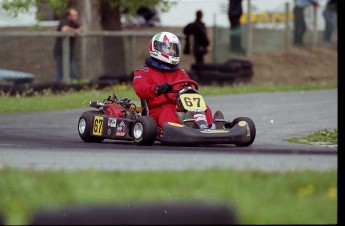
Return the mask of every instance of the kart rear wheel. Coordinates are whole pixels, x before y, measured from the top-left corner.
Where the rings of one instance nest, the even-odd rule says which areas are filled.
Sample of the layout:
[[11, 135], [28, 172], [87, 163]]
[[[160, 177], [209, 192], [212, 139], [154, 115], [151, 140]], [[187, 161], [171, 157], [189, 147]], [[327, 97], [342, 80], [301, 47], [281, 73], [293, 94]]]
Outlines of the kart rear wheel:
[[236, 118], [232, 121], [231, 126], [232, 127], [241, 121], [245, 121], [248, 124], [250, 133], [250, 140], [247, 142], [241, 143], [237, 143], [234, 145], [239, 146], [249, 146], [254, 142], [256, 134], [256, 128], [254, 123], [250, 118], [246, 117], [240, 117]]
[[97, 111], [85, 111], [80, 117], [78, 123], [78, 132], [81, 138], [84, 142], [91, 142], [98, 143], [103, 141], [104, 139], [103, 137], [99, 136], [94, 136], [92, 135], [93, 117], [95, 115], [99, 115], [99, 112]]
[[133, 140], [137, 145], [152, 145], [155, 141], [157, 137], [158, 131], [158, 127], [156, 121], [152, 118], [148, 116], [142, 116], [137, 118], [133, 124], [132, 130], [132, 134]]

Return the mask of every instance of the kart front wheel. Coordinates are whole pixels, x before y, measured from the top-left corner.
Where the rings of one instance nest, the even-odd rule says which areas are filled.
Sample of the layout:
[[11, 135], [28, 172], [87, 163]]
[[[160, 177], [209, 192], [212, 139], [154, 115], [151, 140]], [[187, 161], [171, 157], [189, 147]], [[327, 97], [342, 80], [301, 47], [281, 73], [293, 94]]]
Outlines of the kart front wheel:
[[246, 117], [238, 117], [233, 120], [231, 124], [231, 127], [235, 125], [241, 121], [245, 121], [248, 124], [249, 128], [250, 136], [250, 140], [246, 142], [242, 143], [237, 143], [234, 145], [239, 146], [245, 147], [243, 146], [249, 146], [254, 142], [256, 134], [256, 128], [254, 123], [250, 118]]
[[152, 145], [155, 141], [157, 137], [158, 131], [158, 127], [156, 121], [152, 118], [148, 116], [142, 116], [138, 118], [137, 118], [133, 124], [132, 130], [132, 134], [133, 140], [137, 145]]
[[84, 142], [91, 142], [98, 143], [103, 141], [104, 139], [104, 138], [100, 136], [96, 136], [92, 135], [93, 121], [93, 116], [97, 114], [99, 115], [100, 114], [96, 111], [85, 111], [80, 117], [78, 123], [78, 132], [81, 138]]

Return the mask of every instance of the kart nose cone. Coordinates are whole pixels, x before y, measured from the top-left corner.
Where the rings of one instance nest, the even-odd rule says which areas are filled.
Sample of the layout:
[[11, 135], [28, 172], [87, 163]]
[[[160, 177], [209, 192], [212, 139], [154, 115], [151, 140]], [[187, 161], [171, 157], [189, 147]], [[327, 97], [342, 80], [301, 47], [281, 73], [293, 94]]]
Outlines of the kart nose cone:
[[143, 132], [143, 128], [142, 124], [138, 123], [136, 123], [133, 130], [133, 134], [135, 138], [140, 138], [142, 136]]
[[78, 127], [79, 131], [80, 134], [84, 134], [86, 127], [86, 123], [85, 119], [81, 119], [79, 122], [79, 123]]

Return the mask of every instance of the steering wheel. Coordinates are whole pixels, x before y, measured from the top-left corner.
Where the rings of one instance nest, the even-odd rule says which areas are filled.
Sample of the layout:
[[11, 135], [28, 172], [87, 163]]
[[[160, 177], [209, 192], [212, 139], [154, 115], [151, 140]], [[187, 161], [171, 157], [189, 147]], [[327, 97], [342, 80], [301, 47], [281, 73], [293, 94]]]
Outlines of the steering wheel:
[[[172, 87], [177, 86], [175, 85], [182, 84], [193, 85], [196, 90], [198, 90], [199, 86], [197, 82], [193, 80], [178, 80], [178, 81], [171, 83]], [[163, 95], [167, 96], [166, 97], [166, 98], [172, 101], [175, 101], [175, 98], [170, 97], [168, 94], [169, 93], [176, 93], [180, 91], [178, 90], [174, 90], [174, 89], [169, 92]]]
[[[180, 80], [178, 81], [177, 81], [173, 83], [170, 84], [173, 86], [173, 87], [179, 84], [184, 84], [182, 83], [189, 85], [194, 85], [195, 89], [198, 90], [198, 86], [199, 87], [197, 83], [198, 82], [196, 82], [193, 80]], [[180, 90], [173, 90], [169, 92], [174, 93], [175, 93], [179, 91]]]

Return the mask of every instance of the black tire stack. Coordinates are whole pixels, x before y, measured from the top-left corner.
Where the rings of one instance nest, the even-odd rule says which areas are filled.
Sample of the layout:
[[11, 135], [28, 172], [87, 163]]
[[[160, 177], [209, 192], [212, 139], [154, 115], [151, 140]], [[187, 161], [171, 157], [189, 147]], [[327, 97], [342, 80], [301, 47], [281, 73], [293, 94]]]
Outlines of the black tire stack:
[[190, 71], [188, 71], [189, 76], [194, 80], [201, 84], [231, 84], [246, 83], [250, 82], [252, 77], [254, 74], [253, 69], [253, 65], [250, 61], [246, 60], [236, 59], [230, 59], [222, 64], [193, 64]]

